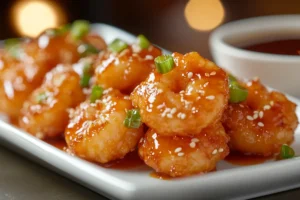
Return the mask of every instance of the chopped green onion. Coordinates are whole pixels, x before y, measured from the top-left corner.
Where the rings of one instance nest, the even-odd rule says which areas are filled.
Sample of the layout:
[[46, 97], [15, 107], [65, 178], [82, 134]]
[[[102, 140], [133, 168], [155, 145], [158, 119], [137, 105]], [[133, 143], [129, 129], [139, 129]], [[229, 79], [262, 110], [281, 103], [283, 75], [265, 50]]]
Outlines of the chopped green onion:
[[137, 42], [140, 48], [143, 49], [147, 49], [150, 45], [150, 43], [148, 39], [143, 35], [138, 35], [137, 40]]
[[229, 74], [229, 82], [237, 82], [237, 80], [233, 75]]
[[118, 53], [122, 51], [128, 47], [127, 43], [119, 39], [115, 39], [114, 41], [109, 44], [108, 48], [113, 52]]
[[293, 158], [295, 156], [295, 152], [294, 152], [293, 148], [292, 148], [289, 146], [285, 144], [284, 143], [281, 147], [281, 149], [280, 154], [281, 158], [286, 159]]
[[71, 27], [71, 35], [73, 39], [78, 40], [79, 40], [85, 35], [89, 32], [90, 26], [88, 21], [84, 20], [77, 20], [74, 22], [73, 23]]
[[80, 86], [83, 87], [88, 87], [89, 86], [90, 78], [91, 80], [91, 75], [89, 74], [83, 74], [80, 80]]
[[95, 103], [96, 100], [101, 98], [103, 93], [103, 88], [96, 85], [96, 86], [93, 87], [92, 90], [90, 98], [91, 103]]
[[83, 68], [83, 74], [91, 74], [92, 67], [91, 63], [85, 63], [84, 67]]
[[20, 57], [20, 53], [21, 55], [22, 50], [20, 46], [20, 39], [16, 38], [10, 38], [12, 39], [8, 39], [4, 41], [4, 47], [11, 56], [17, 59], [21, 58]]
[[36, 98], [36, 99], [38, 103], [42, 103], [44, 101], [48, 98], [47, 94], [44, 92], [42, 93], [40, 93]]
[[98, 49], [93, 46], [89, 44], [81, 44], [78, 48], [78, 52], [79, 52], [81, 57], [85, 57], [89, 55], [98, 53], [99, 51]]
[[245, 88], [241, 86], [236, 82], [235, 82], [231, 84], [229, 90], [230, 88], [230, 100], [229, 98], [230, 103], [237, 103], [242, 102], [246, 100], [248, 95], [248, 90]]
[[163, 74], [168, 72], [172, 70], [175, 65], [173, 58], [171, 55], [163, 55], [156, 57], [154, 61], [155, 61], [156, 68], [158, 72]]
[[124, 123], [124, 125], [128, 128], [139, 128], [141, 125], [142, 124], [141, 119], [140, 113], [138, 109], [131, 109], [133, 110], [128, 110], [126, 114], [126, 117], [123, 123]]
[[234, 76], [230, 75], [229, 76], [229, 89], [230, 97], [229, 102], [232, 103], [237, 103], [242, 102], [246, 100], [248, 95], [248, 90], [240, 85], [237, 81], [237, 80]]
[[65, 32], [70, 31], [72, 26], [70, 25], [72, 24], [66, 24], [64, 25], [60, 27], [59, 26], [59, 30], [60, 34], [67, 33]]

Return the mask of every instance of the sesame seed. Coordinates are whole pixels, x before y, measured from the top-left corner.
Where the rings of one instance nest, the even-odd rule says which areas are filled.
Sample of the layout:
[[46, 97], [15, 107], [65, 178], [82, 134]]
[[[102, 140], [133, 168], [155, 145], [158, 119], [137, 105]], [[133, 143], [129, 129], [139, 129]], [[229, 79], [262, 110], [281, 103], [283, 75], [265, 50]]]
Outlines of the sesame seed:
[[245, 84], [249, 87], [252, 86], [252, 82], [250, 82], [252, 81], [248, 82]]
[[156, 139], [157, 138], [157, 134], [155, 132], [152, 136], [153, 139]]
[[206, 99], [211, 100], [215, 99], [215, 96], [211, 95], [210, 96], [206, 96]]
[[169, 113], [165, 116], [167, 116], [167, 118], [173, 118], [173, 115]]
[[253, 116], [253, 119], [257, 119], [258, 118], [258, 114], [256, 112]]
[[258, 81], [259, 79], [259, 77], [255, 77], [254, 76], [253, 81]]
[[183, 152], [179, 152], [181, 153], [176, 154], [181, 157], [185, 155], [184, 154]]
[[264, 110], [268, 110], [272, 107], [269, 105], [265, 105], [264, 108]]
[[249, 115], [245, 118], [248, 118], [246, 119], [252, 121], [253, 119], [253, 117]]
[[207, 82], [202, 86], [206, 87], [207, 87], [207, 86], [209, 83], [210, 82]]
[[166, 105], [163, 104], [161, 104], [156, 107], [159, 109], [160, 109], [164, 107]]
[[220, 153], [224, 151], [224, 149], [223, 148], [219, 148], [219, 150], [218, 150]]
[[163, 92], [163, 90], [162, 89], [158, 89], [157, 92], [159, 94]]
[[175, 149], [174, 152], [177, 153], [183, 150], [181, 149], [183, 148], [179, 147]]
[[210, 75], [213, 75], [211, 76], [216, 75], [216, 72], [215, 71], [211, 72]]
[[190, 72], [188, 74], [188, 78], [192, 78], [193, 74], [194, 73]]
[[259, 111], [255, 111], [252, 113], [256, 114], [257, 113], [258, 115]]
[[177, 109], [176, 108], [172, 108], [170, 112], [172, 114], [176, 113]]
[[181, 119], [185, 119], [186, 118], [186, 114], [182, 113], [181, 115]]
[[218, 153], [218, 150], [217, 149], [213, 149], [215, 150], [211, 153], [214, 155]]
[[264, 114], [263, 111], [260, 111], [259, 113], [259, 117], [262, 118], [263, 118]]
[[200, 100], [201, 98], [199, 95], [196, 99], [196, 100]]
[[263, 127], [264, 127], [264, 124], [262, 122], [258, 122], [258, 126]]
[[240, 104], [238, 105], [242, 108], [244, 108], [244, 105]]
[[196, 144], [195, 142], [192, 142], [188, 145], [192, 148], [195, 148]]
[[194, 138], [190, 141], [195, 142], [199, 142], [199, 139], [198, 138]]
[[270, 101], [270, 105], [273, 106], [274, 105], [274, 101]]
[[209, 73], [205, 73], [205, 76], [208, 77], [210, 76]]

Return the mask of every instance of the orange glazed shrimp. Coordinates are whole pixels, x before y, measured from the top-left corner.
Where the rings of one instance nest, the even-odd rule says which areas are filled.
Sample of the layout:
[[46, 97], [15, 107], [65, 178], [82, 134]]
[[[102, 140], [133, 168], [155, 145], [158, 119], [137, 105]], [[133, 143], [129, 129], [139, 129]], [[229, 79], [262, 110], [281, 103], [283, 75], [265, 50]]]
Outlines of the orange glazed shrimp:
[[144, 137], [139, 144], [139, 154], [146, 164], [153, 168], [157, 172], [163, 173], [174, 177], [185, 176], [204, 172], [208, 172], [215, 169], [218, 161], [224, 159], [229, 153], [229, 149], [227, 145], [229, 138], [226, 134], [220, 122], [217, 124], [202, 130], [201, 134], [193, 137], [185, 136], [164, 136], [160, 135], [153, 129], [149, 129]]
[[72, 38], [71, 30], [62, 33], [56, 34], [51, 33], [55, 30], [47, 30], [36, 38], [27, 40], [23, 42], [17, 41], [14, 40], [14, 45], [7, 49], [0, 61], [2, 68], [0, 76], [0, 97], [1, 103], [0, 108], [0, 112], [5, 113], [14, 119], [18, 118], [22, 106], [24, 102], [33, 90], [39, 86], [42, 82], [46, 73], [60, 63], [73, 63], [77, 61], [83, 53], [87, 54], [85, 47], [81, 48], [85, 41], [94, 43], [99, 47], [105, 47], [105, 44], [101, 43], [102, 39], [99, 37], [97, 41], [96, 36], [85, 35], [79, 41]]
[[143, 134], [143, 126], [136, 128], [127, 128], [123, 123], [126, 117], [126, 112], [133, 108], [131, 102], [128, 97], [115, 90], [110, 92], [110, 89], [104, 91], [104, 95], [101, 100], [96, 100], [94, 104], [88, 100], [80, 104], [75, 110], [76, 111], [70, 113], [71, 117], [69, 124], [65, 132], [65, 138], [71, 152], [78, 156], [91, 161], [102, 163], [106, 163], [113, 160], [122, 158], [129, 152], [134, 150]]
[[104, 53], [100, 54], [98, 61], [95, 63], [96, 69], [96, 78], [97, 84], [105, 88], [114, 88], [126, 93], [130, 93], [138, 84], [145, 80], [149, 73], [153, 70], [155, 66], [153, 61], [155, 57], [161, 55], [161, 50], [156, 47], [152, 45], [144, 49], [136, 48], [136, 44], [128, 47], [118, 53], [114, 52], [108, 51]]
[[295, 111], [296, 105], [290, 101], [282, 94], [276, 91], [270, 92], [257, 80], [253, 80], [244, 85], [248, 90], [248, 96], [245, 102], [237, 104], [231, 103], [224, 113], [222, 121], [226, 131], [230, 137], [230, 149], [246, 154], [249, 154], [267, 156], [279, 153], [282, 144], [290, 144], [293, 140], [294, 132], [298, 124], [298, 120]]
[[228, 103], [229, 90], [228, 85], [228, 78], [226, 73], [220, 68], [210, 61], [203, 58], [196, 52], [192, 52], [184, 55], [177, 53], [172, 54], [175, 62], [175, 68], [168, 73], [162, 74], [156, 72], [152, 72], [145, 81], [136, 87], [131, 96], [134, 105], [141, 109], [141, 113], [142, 121], [151, 128], [155, 129], [159, 133], [166, 136], [179, 135], [183, 136], [190, 135], [196, 135], [200, 133], [202, 129], [213, 123], [217, 122], [221, 117]]
[[68, 65], [64, 66], [59, 64], [56, 68], [47, 73], [46, 77], [42, 85], [33, 92], [25, 103], [21, 111], [19, 126], [26, 131], [35, 136], [43, 139], [56, 137], [62, 135], [68, 123], [68, 109], [76, 107], [81, 102], [85, 100], [85, 96], [80, 85], [80, 76]]

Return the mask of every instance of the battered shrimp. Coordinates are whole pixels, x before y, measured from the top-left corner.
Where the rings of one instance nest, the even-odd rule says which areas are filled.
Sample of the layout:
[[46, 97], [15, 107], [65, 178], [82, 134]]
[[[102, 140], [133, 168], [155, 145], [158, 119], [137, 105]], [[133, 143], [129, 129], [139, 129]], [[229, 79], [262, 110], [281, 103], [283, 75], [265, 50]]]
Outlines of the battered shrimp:
[[145, 80], [148, 75], [154, 68], [154, 58], [161, 55], [161, 50], [151, 45], [146, 49], [136, 51], [133, 44], [133, 46], [130, 46], [121, 52], [119, 53], [113, 53], [109, 51], [104, 53], [100, 54], [98, 61], [95, 63], [96, 69], [96, 78], [97, 84], [105, 88], [109, 88], [111, 87], [119, 90], [125, 93], [129, 93], [140, 83]]
[[220, 68], [213, 63], [203, 58], [197, 52], [194, 52], [183, 55], [176, 53], [172, 55], [175, 62], [175, 68], [171, 71], [165, 74], [161, 74], [157, 72], [152, 72], [146, 80], [136, 87], [131, 96], [134, 106], [140, 107], [142, 120], [145, 124], [154, 129], [162, 135], [170, 136], [177, 135], [185, 136], [188, 135], [196, 135], [200, 133], [202, 129], [213, 123], [217, 122], [221, 117], [228, 103], [229, 90], [228, 85], [228, 78], [226, 73]]
[[56, 137], [62, 135], [68, 123], [68, 109], [76, 107], [81, 102], [85, 100], [85, 96], [80, 85], [80, 76], [74, 71], [70, 65], [59, 65], [48, 73], [42, 85], [33, 92], [25, 103], [21, 111], [19, 126], [26, 131], [35, 136], [43, 139]]
[[184, 136], [164, 136], [160, 135], [153, 129], [149, 129], [145, 136], [139, 144], [139, 154], [146, 164], [153, 168], [156, 172], [160, 172], [174, 177], [185, 176], [204, 172], [208, 172], [215, 169], [218, 161], [224, 159], [229, 153], [229, 149], [227, 145], [229, 138], [226, 134], [220, 122], [215, 125], [204, 129], [200, 132], [203, 133], [194, 137]]
[[123, 95], [115, 90], [110, 92], [110, 88], [104, 92], [104, 95], [101, 100], [96, 100], [96, 102], [92, 103], [88, 100], [82, 103], [76, 108], [74, 112], [71, 112], [71, 119], [67, 128], [65, 131], [65, 138], [69, 148], [74, 154], [85, 159], [101, 163], [106, 163], [113, 160], [122, 158], [129, 152], [134, 150], [143, 134], [143, 125], [136, 129], [125, 127], [123, 123], [126, 117], [126, 111], [133, 108], [131, 102], [128, 97]]
[[[99, 48], [102, 40], [98, 35], [98, 41], [96, 37], [87, 35], [83, 39], [79, 41], [72, 40], [69, 32], [57, 35], [51, 35], [48, 29], [38, 37], [21, 42], [18, 45], [17, 51], [15, 50], [11, 56], [8, 51], [1, 56], [0, 65], [0, 101], [1, 99], [0, 111], [7, 114], [13, 119], [18, 118], [22, 106], [24, 102], [35, 88], [39, 87], [43, 80], [46, 73], [60, 63], [74, 63], [80, 58], [80, 54], [78, 50], [83, 41], [88, 41], [96, 44]], [[101, 45], [105, 48], [105, 43]]]
[[223, 116], [223, 124], [231, 139], [230, 144], [230, 149], [246, 154], [250, 154], [266, 156], [272, 155], [278, 153], [282, 144], [290, 144], [293, 140], [294, 132], [298, 124], [298, 120], [295, 111], [296, 105], [290, 101], [282, 94], [278, 92], [268, 92], [266, 88], [257, 80], [253, 80], [244, 85], [248, 90], [248, 96], [245, 102], [238, 104], [230, 104]]

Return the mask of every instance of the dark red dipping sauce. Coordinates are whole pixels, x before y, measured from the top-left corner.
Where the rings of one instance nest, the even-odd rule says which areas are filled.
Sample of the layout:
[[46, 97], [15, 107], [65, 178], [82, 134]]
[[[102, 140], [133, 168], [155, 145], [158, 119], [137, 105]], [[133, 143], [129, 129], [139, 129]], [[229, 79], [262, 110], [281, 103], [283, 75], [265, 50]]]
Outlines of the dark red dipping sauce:
[[289, 40], [283, 40], [268, 42], [264, 43], [256, 44], [242, 48], [244, 49], [257, 52], [268, 53], [274, 54], [289, 55], [300, 55], [300, 39], [293, 39]]

